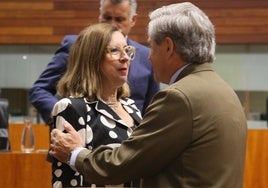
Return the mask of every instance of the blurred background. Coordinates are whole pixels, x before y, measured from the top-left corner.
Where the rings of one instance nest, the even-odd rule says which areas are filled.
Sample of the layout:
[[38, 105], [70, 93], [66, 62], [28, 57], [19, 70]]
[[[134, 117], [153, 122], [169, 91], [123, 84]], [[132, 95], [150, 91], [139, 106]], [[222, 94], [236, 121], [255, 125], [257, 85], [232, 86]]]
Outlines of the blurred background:
[[[28, 0], [1, 0], [0, 5], [0, 82], [1, 96], [9, 100], [9, 106], [10, 122], [14, 122], [21, 121], [21, 117], [25, 115], [32, 115], [37, 123], [43, 121], [33, 107], [29, 104], [28, 97], [28, 91], [40, 74], [43, 71], [57, 49], [65, 34], [76, 34], [82, 29], [89, 24], [98, 22], [97, 18], [99, 13], [99, 0], [44, 0], [40, 1]], [[216, 29], [216, 59], [214, 65], [215, 69], [224, 80], [229, 83], [238, 95], [244, 107], [246, 115], [249, 121], [249, 126], [267, 126], [268, 68], [268, 1], [260, 0], [238, 0], [234, 1], [228, 0], [207, 0], [203, 1], [193, 0], [192, 2], [201, 8], [210, 18], [214, 24]], [[164, 0], [162, 1], [148, 0], [138, 0], [138, 20], [130, 35], [131, 38], [146, 45], [147, 41], [146, 31], [148, 20], [148, 13], [152, 10], [160, 6], [181, 1]], [[165, 87], [164, 83], [160, 86]]]

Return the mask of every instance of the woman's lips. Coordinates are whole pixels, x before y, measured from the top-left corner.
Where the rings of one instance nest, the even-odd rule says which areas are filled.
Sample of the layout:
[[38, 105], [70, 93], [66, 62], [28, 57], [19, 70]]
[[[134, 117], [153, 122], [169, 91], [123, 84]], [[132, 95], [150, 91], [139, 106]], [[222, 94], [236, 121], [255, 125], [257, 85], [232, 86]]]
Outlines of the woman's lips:
[[127, 72], [128, 69], [126, 68], [120, 68], [119, 71], [123, 72]]

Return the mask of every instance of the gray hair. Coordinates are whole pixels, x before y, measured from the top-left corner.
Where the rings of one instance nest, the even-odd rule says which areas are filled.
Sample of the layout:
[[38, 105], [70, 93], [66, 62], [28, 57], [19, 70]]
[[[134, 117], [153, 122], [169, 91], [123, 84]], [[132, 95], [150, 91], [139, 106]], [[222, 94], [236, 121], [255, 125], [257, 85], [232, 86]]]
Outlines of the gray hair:
[[214, 26], [204, 12], [197, 7], [191, 3], [187, 2], [181, 3], [173, 4], [159, 8], [149, 14], [150, 20], [148, 27], [148, 34], [149, 38], [159, 44], [163, 41], [165, 37], [169, 37], [173, 40], [177, 54], [179, 54], [184, 61], [188, 63], [196, 63], [213, 62], [215, 58], [215, 33]]
[[[136, 13], [137, 11], [137, 1], [135, 0], [109, 0], [111, 3], [115, 5], [118, 4], [122, 3], [124, 1], [129, 1], [131, 9], [130, 16], [131, 20]], [[102, 7], [105, 0], [100, 0], [100, 7]]]

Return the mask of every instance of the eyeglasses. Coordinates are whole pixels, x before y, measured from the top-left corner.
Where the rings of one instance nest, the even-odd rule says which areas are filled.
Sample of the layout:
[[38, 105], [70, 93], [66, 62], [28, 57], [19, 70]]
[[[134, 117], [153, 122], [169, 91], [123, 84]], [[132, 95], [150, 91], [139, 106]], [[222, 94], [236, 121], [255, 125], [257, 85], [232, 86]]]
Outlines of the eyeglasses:
[[127, 45], [129, 46], [122, 47], [124, 48], [114, 47], [109, 47], [108, 46], [107, 51], [111, 56], [113, 58], [116, 60], [117, 60], [121, 58], [123, 53], [126, 53], [127, 55], [130, 59], [131, 60], [133, 60], [135, 57], [135, 47], [133, 46]]

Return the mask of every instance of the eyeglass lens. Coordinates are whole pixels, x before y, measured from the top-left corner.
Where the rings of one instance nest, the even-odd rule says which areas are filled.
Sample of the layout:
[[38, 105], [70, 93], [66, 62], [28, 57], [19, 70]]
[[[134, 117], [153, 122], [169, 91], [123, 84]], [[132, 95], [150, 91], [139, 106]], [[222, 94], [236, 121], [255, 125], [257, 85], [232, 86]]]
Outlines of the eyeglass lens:
[[135, 47], [131, 46], [126, 46], [122, 49], [118, 48], [119, 47], [114, 48], [110, 48], [109, 51], [109, 53], [117, 59], [119, 59], [124, 51], [127, 54], [131, 61], [132, 60], [133, 60], [135, 56]]

